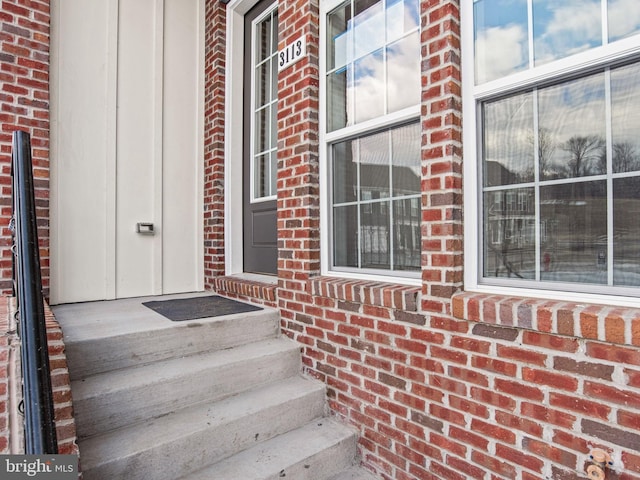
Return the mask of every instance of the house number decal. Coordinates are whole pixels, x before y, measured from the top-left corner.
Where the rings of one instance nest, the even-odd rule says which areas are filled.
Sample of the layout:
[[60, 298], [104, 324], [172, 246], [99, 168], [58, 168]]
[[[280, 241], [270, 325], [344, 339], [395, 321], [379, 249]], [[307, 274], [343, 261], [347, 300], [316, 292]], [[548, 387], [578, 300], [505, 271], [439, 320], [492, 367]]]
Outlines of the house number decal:
[[306, 41], [305, 37], [300, 37], [288, 45], [278, 53], [278, 70], [281, 71], [298, 61], [306, 55]]

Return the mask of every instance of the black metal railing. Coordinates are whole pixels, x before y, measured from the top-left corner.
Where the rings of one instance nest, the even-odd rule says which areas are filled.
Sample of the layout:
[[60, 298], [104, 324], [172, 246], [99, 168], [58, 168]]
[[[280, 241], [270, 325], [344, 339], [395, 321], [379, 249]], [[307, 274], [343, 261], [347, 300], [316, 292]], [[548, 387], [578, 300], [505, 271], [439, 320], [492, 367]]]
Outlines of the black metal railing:
[[14, 247], [13, 270], [14, 294], [17, 299], [18, 328], [22, 346], [21, 353], [23, 382], [25, 454], [58, 454], [51, 382], [40, 265], [40, 261], [30, 135], [26, 132], [18, 131], [13, 133], [12, 156], [12, 175], [13, 209], [12, 228], [14, 235]]

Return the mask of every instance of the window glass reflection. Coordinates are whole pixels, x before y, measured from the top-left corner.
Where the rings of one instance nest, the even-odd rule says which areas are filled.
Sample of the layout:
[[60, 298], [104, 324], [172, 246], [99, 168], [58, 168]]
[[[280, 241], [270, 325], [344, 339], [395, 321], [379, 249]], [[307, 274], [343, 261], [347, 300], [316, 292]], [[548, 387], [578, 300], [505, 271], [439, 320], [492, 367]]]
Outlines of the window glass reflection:
[[396, 111], [419, 104], [421, 88], [420, 73], [420, 50], [418, 0], [391, 0], [387, 2], [370, 0], [353, 0], [353, 18], [347, 2], [327, 15], [328, 52], [327, 93], [327, 106], [328, 130], [332, 131], [361, 122], [377, 118]]
[[611, 71], [611, 99], [613, 162], [613, 173], [636, 171], [640, 169], [640, 88], [640, 64], [636, 64], [616, 69]]
[[535, 194], [533, 188], [520, 188], [484, 193], [484, 276], [510, 278], [535, 279]]
[[358, 173], [357, 168], [357, 150], [356, 152], [357, 141], [345, 141], [333, 145], [332, 149], [333, 199], [334, 204], [350, 202], [357, 200], [357, 190], [358, 186], [357, 177]]
[[374, 201], [370, 203], [361, 205], [361, 228], [360, 232], [361, 236], [361, 268], [387, 269], [391, 268], [390, 259], [390, 210], [388, 201]]
[[327, 119], [327, 130], [332, 131], [347, 126], [347, 112], [352, 100], [347, 99], [347, 92], [353, 93], [353, 88], [347, 89], [347, 85], [353, 81], [347, 76], [353, 70], [348, 71], [344, 68], [329, 75], [327, 81], [327, 108], [328, 112]]
[[[534, 180], [534, 151], [533, 110], [533, 97], [530, 92], [483, 104], [483, 121], [485, 126], [484, 145], [484, 159], [483, 180], [485, 186], [494, 186], [530, 182]], [[546, 138], [538, 138], [539, 148], [545, 150]], [[542, 130], [542, 137], [549, 135]]]
[[420, 52], [419, 35], [417, 31], [412, 34], [390, 45], [387, 49], [387, 87], [388, 109], [389, 113], [397, 111], [410, 106], [419, 104], [420, 100], [421, 87], [420, 82]]
[[355, 119], [356, 123], [375, 118], [384, 114], [384, 106], [385, 84], [381, 81], [384, 77], [383, 51], [379, 50], [358, 60], [355, 64], [354, 71], [355, 73], [353, 87], [354, 91], [352, 96], [347, 94], [354, 99]]
[[529, 63], [527, 0], [478, 0], [474, 4], [476, 84], [493, 80], [527, 68]]
[[256, 40], [258, 44], [257, 49], [257, 62], [260, 62], [269, 57], [272, 53], [272, 20], [270, 16], [260, 23], [257, 27], [257, 38]]
[[385, 39], [383, 34], [385, 26], [385, 21], [382, 1], [362, 0], [355, 0], [355, 7], [356, 12], [353, 21], [354, 58], [357, 59], [370, 53], [382, 47], [385, 43]]
[[[420, 201], [421, 197], [420, 182], [420, 124], [416, 122], [351, 140], [334, 143], [332, 149], [333, 228], [341, 231], [333, 231], [333, 237], [337, 243], [334, 255], [335, 266], [355, 266], [348, 263], [359, 261], [358, 268], [413, 271], [420, 269]], [[340, 223], [346, 221], [355, 221], [355, 226]], [[345, 237], [345, 227], [353, 240]]]
[[612, 42], [640, 32], [640, 11], [637, 0], [608, 0], [608, 23], [609, 41]]
[[393, 233], [394, 237], [393, 246], [393, 262], [396, 270], [409, 270], [416, 271], [420, 270], [421, 246], [420, 215], [420, 198], [412, 198], [399, 200], [393, 202], [393, 214], [394, 220]]
[[400, 196], [417, 194], [421, 194], [421, 149], [420, 126], [416, 123], [392, 130], [392, 160], [393, 196]]
[[556, 281], [576, 283], [607, 284], [607, 226], [606, 181], [593, 181], [541, 187], [540, 191], [541, 213], [540, 221], [543, 240], [541, 256], [541, 280]]
[[540, 175], [541, 180], [564, 178], [572, 178], [606, 173], [606, 143], [604, 74], [597, 74], [592, 76], [543, 89], [538, 92], [539, 114], [539, 129], [545, 135], [544, 141], [550, 149], [539, 159]]
[[272, 151], [270, 155], [270, 190], [269, 195], [277, 195], [277, 151]]
[[269, 189], [270, 178], [269, 177], [269, 154], [264, 155], [259, 155], [255, 157], [254, 164], [254, 198], [262, 198], [270, 194]]
[[613, 272], [615, 285], [640, 286], [640, 221], [640, 177], [615, 179], [613, 183], [614, 191], [614, 260], [614, 267]]
[[352, 53], [353, 43], [350, 37], [351, 33], [347, 28], [351, 20], [351, 4], [347, 3], [333, 11], [327, 16], [327, 35], [328, 39], [327, 44], [327, 62], [329, 70], [338, 69], [344, 67], [348, 62], [352, 61], [353, 56]]
[[390, 179], [389, 164], [389, 131], [360, 138], [359, 143], [360, 181], [361, 199], [366, 191], [370, 198], [377, 199], [389, 197], [390, 193], [389, 183]]
[[334, 207], [333, 216], [333, 247], [334, 265], [344, 267], [358, 267], [358, 216], [357, 205]]
[[265, 152], [269, 147], [270, 133], [269, 129], [270, 125], [269, 107], [265, 107], [257, 111], [255, 115], [254, 131], [255, 135], [254, 140], [254, 150], [255, 154]]
[[533, 28], [535, 65], [540, 65], [548, 62], [584, 51], [602, 44], [602, 21], [601, 0], [533, 0]]
[[401, 38], [404, 34], [416, 29], [419, 25], [419, 4], [418, 0], [388, 0], [386, 6], [386, 18], [387, 42], [389, 43]]

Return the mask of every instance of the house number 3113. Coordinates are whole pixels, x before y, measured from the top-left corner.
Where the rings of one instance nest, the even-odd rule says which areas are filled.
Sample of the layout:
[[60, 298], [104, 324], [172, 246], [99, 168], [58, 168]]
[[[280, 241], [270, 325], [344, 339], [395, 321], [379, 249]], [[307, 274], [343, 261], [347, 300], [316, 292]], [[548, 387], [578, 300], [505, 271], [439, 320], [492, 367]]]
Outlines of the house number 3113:
[[306, 55], [306, 41], [305, 37], [300, 37], [289, 44], [278, 52], [278, 70], [281, 71], [295, 63]]

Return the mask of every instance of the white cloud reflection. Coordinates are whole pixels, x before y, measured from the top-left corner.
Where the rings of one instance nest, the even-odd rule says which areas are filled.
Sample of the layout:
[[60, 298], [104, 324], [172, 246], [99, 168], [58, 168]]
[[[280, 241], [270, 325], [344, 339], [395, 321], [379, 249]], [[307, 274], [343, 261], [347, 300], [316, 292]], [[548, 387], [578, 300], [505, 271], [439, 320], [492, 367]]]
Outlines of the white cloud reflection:
[[477, 83], [482, 83], [496, 79], [526, 68], [528, 60], [528, 44], [526, 31], [520, 24], [512, 24], [502, 27], [490, 27], [478, 33], [476, 40], [476, 60], [477, 70], [476, 75]]
[[533, 8], [534, 26], [534, 39], [535, 61], [537, 65], [580, 52], [601, 44], [602, 30], [601, 4], [600, 0], [557, 0], [553, 2], [546, 2], [536, 1]]
[[627, 36], [640, 30], [640, 8], [638, 8], [638, 0], [609, 0], [608, 20], [609, 36], [610, 42]]
[[[346, 118], [341, 121], [350, 125], [378, 117], [420, 103], [420, 46], [417, 2], [413, 0], [402, 0], [387, 6], [386, 12], [382, 8], [382, 2], [373, 5], [352, 19], [347, 21], [346, 29], [334, 38], [334, 65], [336, 69], [345, 69], [346, 81], [341, 90], [337, 90], [332, 95], [331, 111], [341, 103], [341, 99], [346, 99]], [[343, 123], [335, 128], [346, 125]]]

